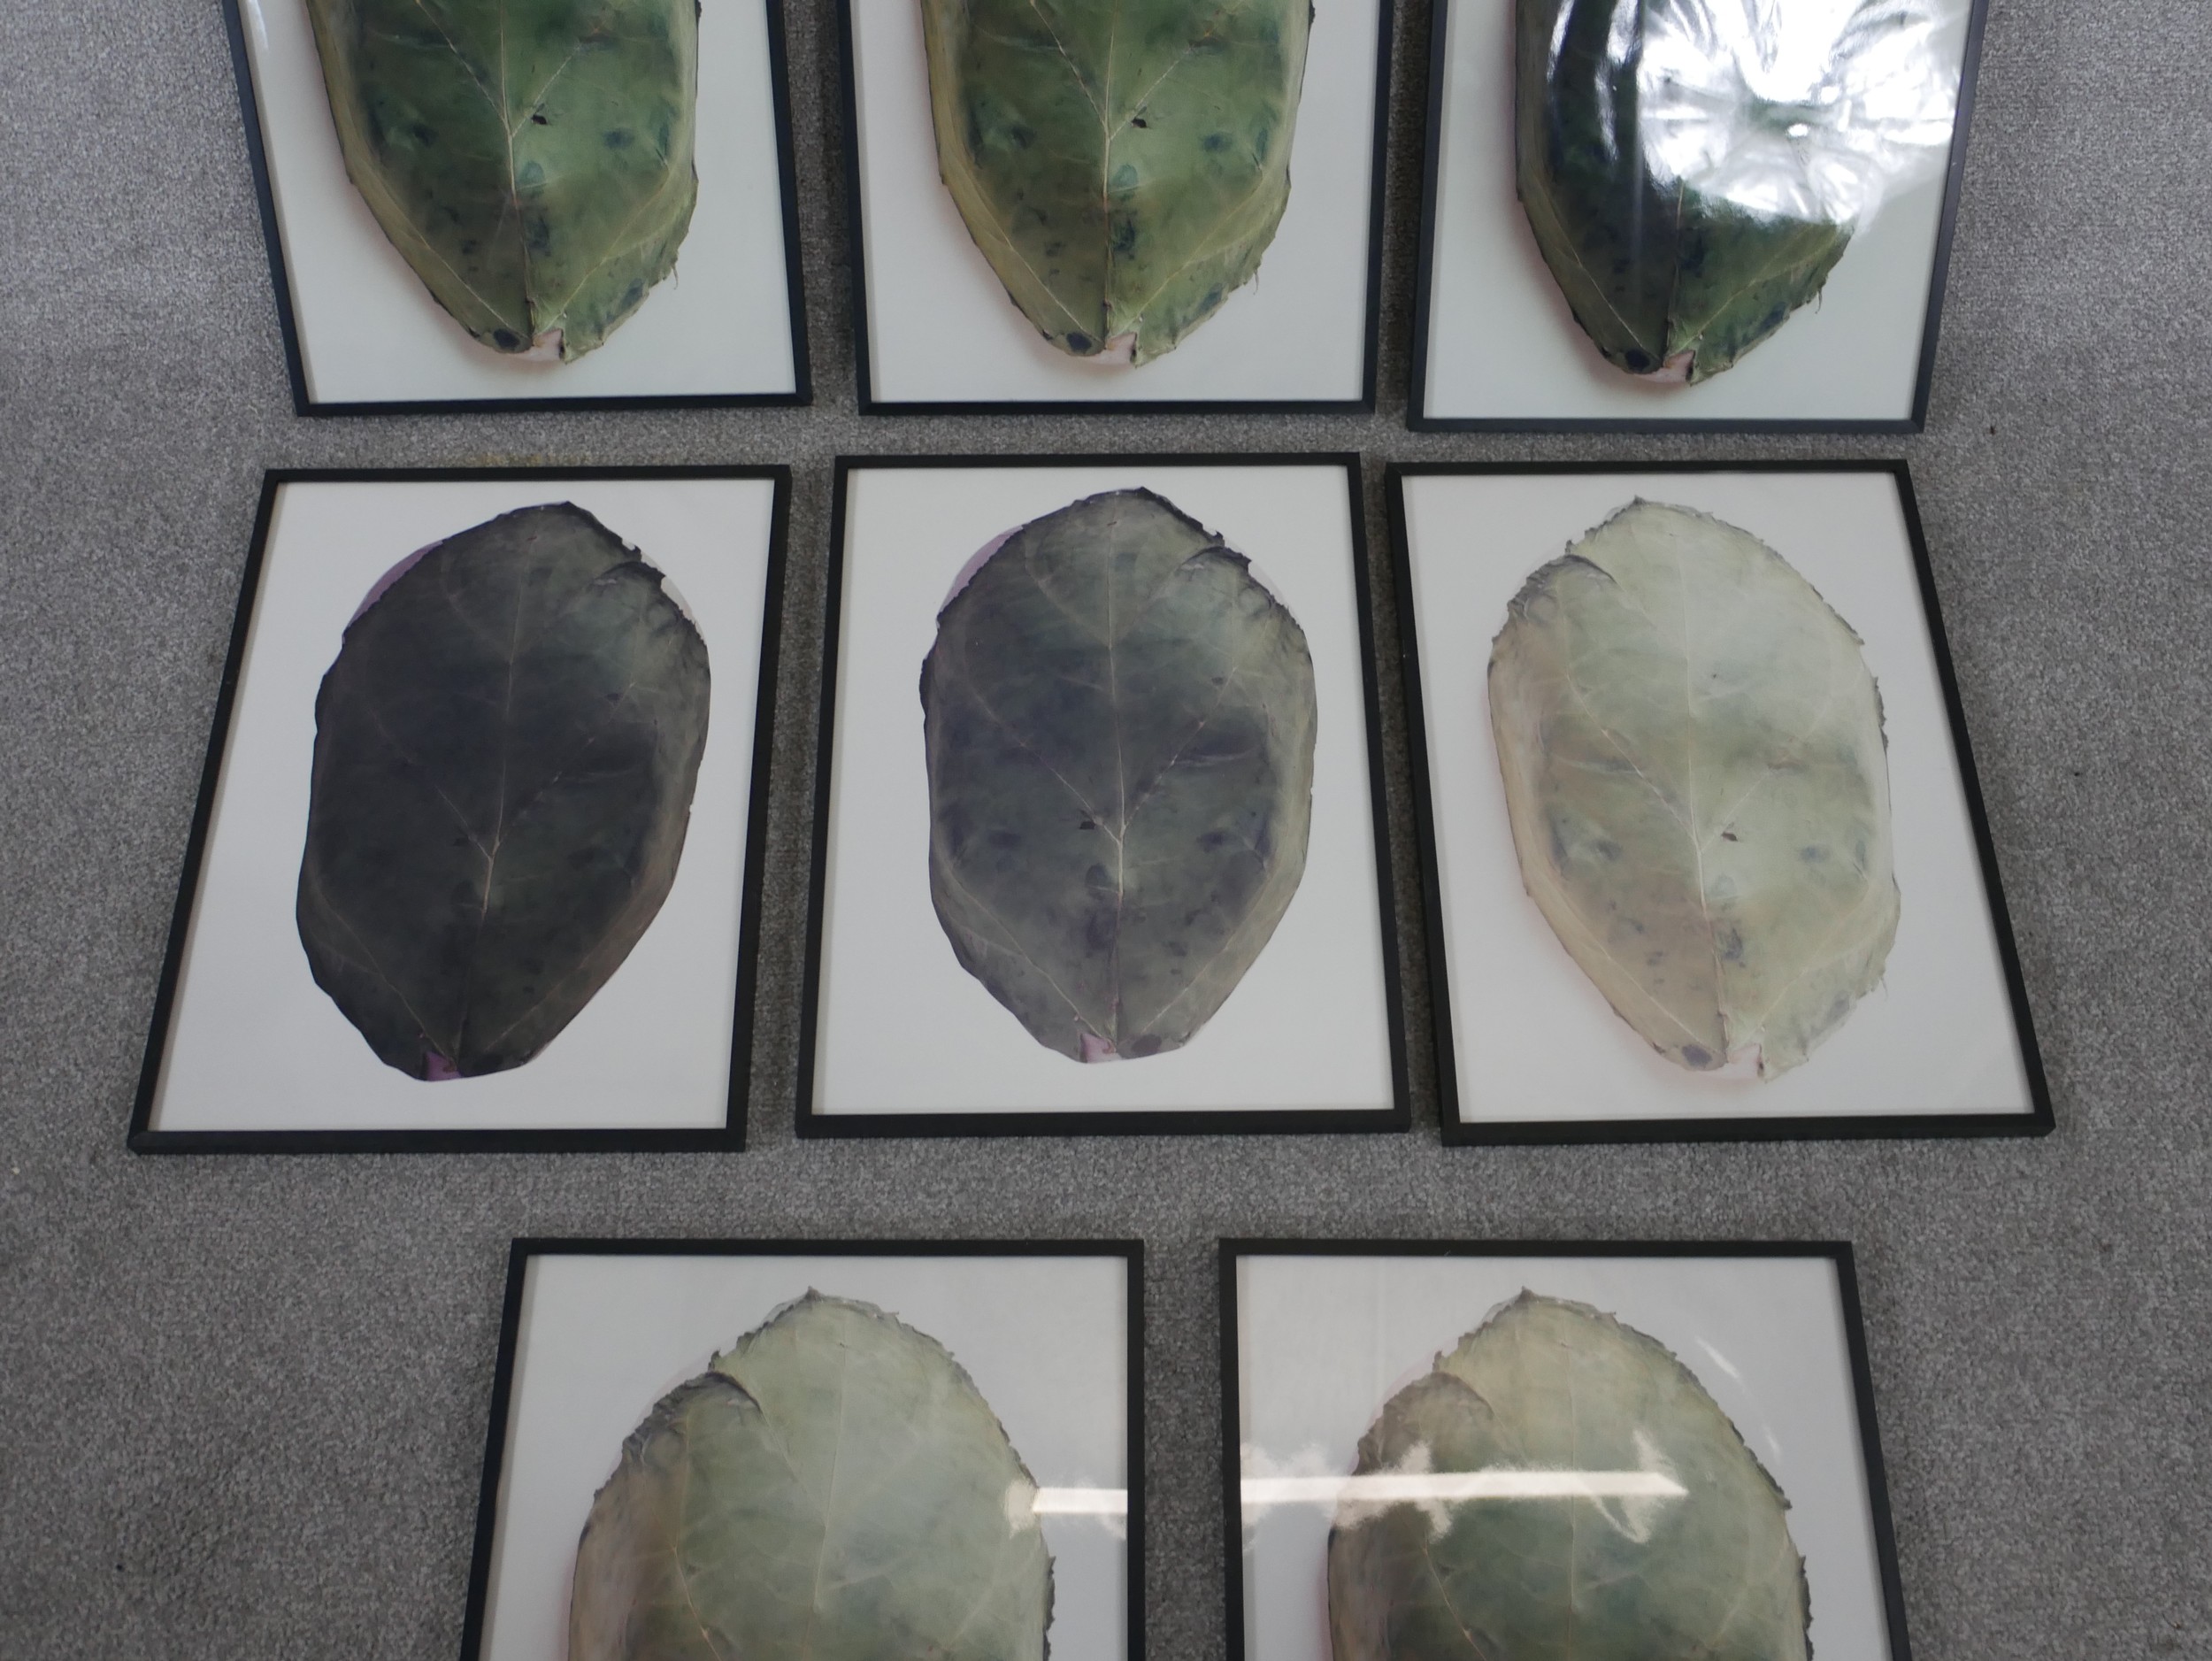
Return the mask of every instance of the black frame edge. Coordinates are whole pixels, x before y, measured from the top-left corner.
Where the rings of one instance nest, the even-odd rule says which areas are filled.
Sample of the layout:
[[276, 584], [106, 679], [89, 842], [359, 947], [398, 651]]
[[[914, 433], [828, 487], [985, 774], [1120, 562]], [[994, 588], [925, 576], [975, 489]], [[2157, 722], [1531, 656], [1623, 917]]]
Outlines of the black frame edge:
[[1363, 464], [1358, 455], [1346, 460], [1356, 617], [1369, 768], [1371, 821], [1393, 1096], [1392, 1129], [1411, 1128], [1411, 1092], [1393, 857], [1391, 851], [1379, 664], [1376, 644], [1371, 562], [1376, 556], [1369, 543]]
[[276, 500], [282, 481], [278, 473], [265, 470], [227, 649], [219, 677], [211, 723], [186, 842], [177, 896], [173, 904], [126, 1142], [131, 1152], [154, 1151], [158, 1144], [150, 1120], [201, 872], [205, 857], [217, 794]]
[[1886, 1470], [1879, 1438], [1870, 1359], [1853, 1245], [1847, 1242], [1832, 1244], [1828, 1250], [1836, 1281], [1853, 1389], [1879, 1580], [1882, 1589], [1891, 1661], [1911, 1661], [1906, 1605]]
[[1432, 0], [1422, 173], [1421, 214], [1417, 247], [1416, 289], [1408, 375], [1406, 422], [1409, 431], [1432, 431], [1426, 411], [1431, 308], [1444, 91], [1448, 77], [1447, 48], [1450, 0]]
[[[695, 465], [340, 468], [272, 468], [265, 471], [196, 802], [126, 1142], [127, 1151], [139, 1154], [437, 1154], [741, 1151], [745, 1145], [764, 868], [766, 800], [761, 785], [772, 771], [774, 700], [779, 673], [792, 473], [785, 465], [710, 464]], [[283, 487], [293, 484], [505, 481], [540, 479], [576, 481], [758, 479], [772, 483], [770, 536], [764, 586], [760, 674], [757, 688], [747, 850], [741, 881], [737, 971], [733, 990], [732, 1057], [726, 1119], [722, 1128], [593, 1127], [523, 1129], [154, 1130], [150, 1121], [233, 719], [275, 505]]]
[[[1405, 512], [1402, 464], [1393, 464], [1385, 470], [1385, 492], [1397, 607], [1399, 663], [1404, 704], [1407, 757], [1424, 916], [1431, 1008], [1432, 1050], [1440, 1134], [1446, 1143], [1455, 1142], [1460, 1125], [1458, 1080], [1444, 919], [1418, 647], [1418, 627]], [[1449, 0], [1437, 0], [1440, 11]]]
[[835, 15], [839, 57], [842, 157], [846, 200], [848, 258], [857, 412], [864, 416], [878, 412], [879, 406], [873, 396], [864, 234], [855, 32], [851, 12], [853, 0], [836, 0]]
[[1146, 1269], [1143, 1242], [1140, 1239], [1117, 1242], [1127, 1250], [1126, 1304], [1127, 1372], [1125, 1477], [1127, 1501], [1125, 1518], [1125, 1647], [1127, 1661], [1142, 1661], [1146, 1651], [1145, 1480], [1148, 1459], [1144, 1415], [1145, 1344], [1144, 1305]]
[[[764, 0], [772, 107], [779, 167], [779, 188], [784, 234], [787, 299], [794, 373], [794, 390], [789, 396], [773, 395], [789, 407], [806, 407], [814, 402], [796, 183], [795, 136], [790, 98], [787, 45], [782, 0]], [[756, 395], [767, 401], [772, 395]]]
[[1859, 1141], [2040, 1136], [2055, 1127], [2052, 1102], [1961, 703], [1926, 542], [1906, 462], [1901, 458], [1807, 458], [1394, 462], [1386, 471], [1401, 609], [1401, 656], [1406, 680], [1409, 752], [1425, 876], [1440, 865], [1429, 781], [1402, 481], [1412, 477], [1614, 473], [1882, 473], [1890, 476], [1898, 493], [1928, 639], [1942, 692], [1960, 786], [1979, 857], [1984, 893], [2008, 996], [2016, 1042], [2029, 1087], [2031, 1111], [2008, 1113], [1899, 1113], [1835, 1116], [1471, 1121], [1460, 1117], [1447, 968], [1436, 939], [1445, 927], [1439, 880], [1426, 885], [1441, 1140], [1452, 1147], [1799, 1141]]
[[1241, 1480], [1242, 1436], [1240, 1346], [1235, 1288], [1240, 1242], [1232, 1237], [1217, 1241], [1217, 1312], [1220, 1398], [1219, 1473], [1223, 1525], [1225, 1661], [1244, 1661], [1248, 1649], [1244, 1618], [1245, 1592]]
[[788, 562], [788, 527], [793, 485], [790, 469], [779, 464], [770, 469], [772, 487], [768, 555], [763, 585], [762, 632], [754, 710], [754, 753], [749, 787], [746, 853], [741, 877], [737, 971], [734, 985], [726, 1129], [731, 1151], [746, 1147], [750, 1088], [750, 1070], [757, 1004], [759, 954], [778, 698]]
[[[1372, 640], [1361, 456], [1351, 451], [1267, 451], [1181, 455], [1147, 453], [841, 455], [835, 458], [824, 618], [824, 639], [795, 1114], [795, 1134], [802, 1139], [911, 1139], [1056, 1136], [1323, 1134], [1402, 1132], [1410, 1126], [1410, 1096], [1383, 783], [1379, 686]], [[1035, 1110], [981, 1113], [818, 1113], [813, 1102], [822, 982], [823, 936], [850, 475], [854, 471], [1084, 467], [1333, 466], [1344, 469], [1363, 674], [1386, 1011], [1393, 1076], [1393, 1103], [1387, 1110], [1139, 1110], [1070, 1112]]]
[[483, 1628], [488, 1613], [489, 1576], [496, 1533], [497, 1503], [503, 1473], [506, 1436], [518, 1346], [519, 1325], [530, 1255], [527, 1241], [514, 1239], [509, 1244], [500, 1330], [487, 1420], [488, 1429], [480, 1473], [461, 1642], [463, 1657], [480, 1656]]
[[1364, 356], [1360, 401], [1353, 407], [1357, 412], [1372, 413], [1378, 407], [1380, 354], [1380, 319], [1384, 265], [1388, 149], [1396, 20], [1397, 0], [1378, 0], [1378, 37], [1373, 92], [1372, 156], [1371, 159]]
[[1908, 464], [1901, 458], [1891, 465], [1901, 511], [1912, 547], [1930, 647], [1949, 719], [1954, 763], [1983, 873], [1985, 896], [2006, 981], [2018, 1043], [2033, 1105], [2032, 1134], [2047, 1134], [2055, 1128], [2055, 1116], [2019, 952], [2001, 879], [2001, 866], [1972, 748], [1928, 543]]
[[1925, 316], [1909, 430], [1924, 431], [1932, 399], [1933, 374], [1949, 267], [1963, 190], [1966, 159], [1989, 0], [1973, 0], [1961, 62], [1961, 75], [1955, 111], [1952, 139], [1945, 171], [1944, 197], [1932, 257], [1931, 301]]
[[855, 458], [841, 454], [833, 458], [829, 544], [826, 552], [821, 657], [818, 678], [814, 787], [810, 834], [809, 872], [795, 1088], [795, 1134], [801, 1138], [828, 1134], [818, 1127], [826, 1119], [814, 1110], [817, 1042], [822, 986], [822, 963], [833, 758], [833, 729], [839, 681], [846, 558], [849, 478]]
[[305, 417], [315, 412], [308, 396], [303, 353], [297, 333], [288, 273], [283, 256], [281, 235], [250, 58], [238, 0], [223, 0], [221, 10], [228, 38], [250, 167], [261, 218], [271, 282], [296, 416]]

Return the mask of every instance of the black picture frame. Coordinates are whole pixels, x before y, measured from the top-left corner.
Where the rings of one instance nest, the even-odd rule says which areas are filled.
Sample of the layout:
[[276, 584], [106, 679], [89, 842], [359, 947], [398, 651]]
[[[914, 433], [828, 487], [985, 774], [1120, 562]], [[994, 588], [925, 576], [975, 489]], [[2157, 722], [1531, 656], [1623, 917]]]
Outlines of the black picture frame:
[[317, 401], [311, 396], [245, 28], [239, 0], [222, 0], [222, 11], [266, 252], [295, 413], [302, 417], [531, 412], [645, 409], [806, 406], [812, 401], [783, 6], [783, 0], [760, 0], [765, 10], [785, 249], [785, 272], [795, 381], [789, 392], [618, 396], [551, 398]]
[[[803, 1138], [1066, 1135], [1268, 1134], [1404, 1131], [1410, 1126], [1410, 1094], [1386, 799], [1386, 774], [1360, 457], [1349, 453], [1232, 452], [1201, 455], [1087, 454], [839, 456], [834, 463], [825, 606], [807, 919], [797, 1062], [796, 1134]], [[1390, 1110], [1127, 1111], [864, 1114], [817, 1112], [814, 1105], [839, 662], [845, 580], [849, 481], [855, 470], [1051, 468], [1098, 465], [1209, 467], [1331, 466], [1342, 468], [1347, 479], [1382, 956], [1394, 1103]]]
[[1226, 1654], [1231, 1661], [1244, 1661], [1248, 1649], [1245, 1632], [1240, 1451], [1241, 1405], [1236, 1280], [1239, 1261], [1252, 1257], [1493, 1257], [1783, 1258], [1827, 1259], [1835, 1273], [1864, 1474], [1891, 1661], [1911, 1661], [1906, 1612], [1884, 1460], [1882, 1457], [1854, 1250], [1848, 1242], [1354, 1239], [1224, 1238], [1218, 1244], [1217, 1296], [1221, 1389], [1221, 1475], [1225, 1580]]
[[1397, 0], [1379, 0], [1379, 39], [1374, 91], [1373, 150], [1370, 174], [1363, 364], [1361, 396], [1348, 400], [940, 400], [886, 402], [875, 396], [872, 375], [857, 94], [852, 8], [856, 0], [836, 0], [849, 266], [856, 383], [859, 411], [864, 415], [1084, 414], [1092, 415], [1369, 413], [1377, 407], [1392, 64]]
[[[1385, 488], [1396, 593], [1409, 773], [1425, 907], [1433, 1050], [1442, 1140], [1448, 1146], [1658, 1142], [1901, 1139], [2046, 1135], [2055, 1127], [2054, 1110], [1944, 623], [1924, 527], [1906, 461], [1852, 459], [1650, 461], [1594, 461], [1393, 464], [1386, 470]], [[1403, 484], [1413, 476], [1644, 473], [1884, 473], [1897, 488], [1957, 770], [2032, 1106], [2028, 1113], [1902, 1113], [1835, 1116], [1467, 1121], [1462, 1118], [1445, 935], [1446, 929]]]
[[[275, 469], [265, 473], [174, 902], [126, 1141], [129, 1151], [143, 1154], [260, 1154], [737, 1151], [745, 1146], [774, 722], [792, 488], [789, 468], [780, 465], [698, 465], [695, 466]], [[727, 1118], [720, 1128], [394, 1129], [164, 1131], [150, 1123], [167, 1043], [275, 506], [283, 487], [293, 484], [650, 480], [762, 479], [773, 486], [743, 868]]]
[[489, 1601], [489, 1588], [527, 1271], [532, 1257], [557, 1255], [953, 1257], [1119, 1257], [1125, 1262], [1127, 1307], [1125, 1403], [1127, 1461], [1126, 1588], [1127, 1661], [1143, 1661], [1145, 1640], [1144, 1247], [1138, 1239], [740, 1239], [517, 1237], [509, 1248], [498, 1347], [493, 1374], [461, 1645], [463, 1661], [479, 1661]]
[[1916, 434], [1925, 429], [1942, 310], [1962, 191], [1988, 0], [1971, 0], [1952, 136], [1943, 173], [1944, 190], [1932, 258], [1930, 285], [1910, 414], [1902, 419], [1623, 419], [1534, 417], [1440, 417], [1427, 412], [1430, 342], [1443, 104], [1449, 72], [1447, 47], [1451, 0], [1432, 0], [1414, 318], [1409, 369], [1407, 425], [1416, 432], [1617, 433], [1622, 434], [1765, 433]]

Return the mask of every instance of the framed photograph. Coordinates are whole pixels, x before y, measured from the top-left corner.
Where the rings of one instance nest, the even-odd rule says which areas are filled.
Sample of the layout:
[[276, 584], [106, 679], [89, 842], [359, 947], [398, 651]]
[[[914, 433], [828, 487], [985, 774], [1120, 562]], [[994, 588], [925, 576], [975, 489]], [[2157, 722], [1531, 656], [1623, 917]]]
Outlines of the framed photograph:
[[1443, 1656], [1703, 1655], [1731, 1661], [1910, 1661], [1851, 1250], [1846, 1244], [1226, 1241], [1220, 1259], [1228, 1652], [1234, 1661], [1401, 1661]]
[[810, 401], [780, 0], [626, 0], [510, 30], [503, 9], [432, 0], [225, 0], [238, 85], [296, 411], [303, 415], [799, 404]]
[[710, 1661], [733, 1656], [898, 1654], [1138, 1661], [1143, 1650], [1142, 1263], [1137, 1242], [747, 1242], [518, 1240], [511, 1250], [463, 1645], [466, 1661]]
[[1925, 420], [1986, 0], [1863, 0], [1793, 10], [1726, 0], [1710, 5], [1633, 0], [1436, 0], [1409, 422], [1415, 429], [1918, 431]]
[[1111, 8], [1023, 0], [841, 0], [859, 406], [869, 412], [1354, 411], [1374, 407], [1392, 0], [1267, 0], [1123, 28]]
[[1389, 475], [1417, 820], [1425, 867], [1440, 1114], [1447, 1141], [1463, 1142], [2043, 1133], [2053, 1117], [1910, 485], [1903, 463], [1402, 466]]
[[1409, 1122], [1356, 458], [1341, 457], [841, 458], [834, 488], [808, 954], [801, 1020], [798, 1131], [803, 1136], [1393, 1129]]
[[732, 1149], [742, 1144], [789, 476], [781, 467], [277, 472], [265, 476], [128, 1137], [141, 1152]]

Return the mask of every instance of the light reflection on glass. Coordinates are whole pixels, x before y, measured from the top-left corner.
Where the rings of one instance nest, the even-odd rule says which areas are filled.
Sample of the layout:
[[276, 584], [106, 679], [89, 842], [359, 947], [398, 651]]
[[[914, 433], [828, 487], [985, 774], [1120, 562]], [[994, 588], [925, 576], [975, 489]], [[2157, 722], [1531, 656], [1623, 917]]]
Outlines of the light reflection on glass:
[[[1956, 104], [1955, 55], [1944, 40], [1959, 9], [1948, 0], [1617, 0], [1619, 18], [1643, 18], [1633, 64], [1645, 165], [1661, 185], [1678, 184], [1762, 216], [1854, 225], [1872, 213], [1885, 196], [1939, 171], [1950, 142]], [[1631, 60], [1616, 45], [1613, 61], [1624, 68]]]
[[1387, 1473], [1352, 1476], [1245, 1478], [1240, 1484], [1240, 1497], [1245, 1509], [1296, 1503], [1322, 1505], [1548, 1500], [1553, 1499], [1672, 1499], [1685, 1496], [1687, 1490], [1664, 1472], [1647, 1470], [1493, 1469], [1463, 1473]]
[[1127, 1490], [1121, 1488], [1042, 1488], [1036, 1489], [1030, 1508], [1035, 1516], [1087, 1516], [1125, 1517], [1128, 1510]]

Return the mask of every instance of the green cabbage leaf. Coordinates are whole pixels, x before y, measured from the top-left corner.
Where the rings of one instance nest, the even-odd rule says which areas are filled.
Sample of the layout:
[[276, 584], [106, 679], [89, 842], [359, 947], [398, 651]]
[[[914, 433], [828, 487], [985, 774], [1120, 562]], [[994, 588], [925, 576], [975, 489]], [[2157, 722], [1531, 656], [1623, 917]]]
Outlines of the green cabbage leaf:
[[1660, 1344], [1592, 1307], [1524, 1291], [1387, 1403], [1358, 1448], [1356, 1475], [1535, 1473], [1597, 1485], [1624, 1473], [1643, 1479], [1654, 1491], [1342, 1502], [1328, 1542], [1328, 1602], [1335, 1661], [1809, 1661], [1810, 1611], [1802, 1560], [1786, 1527], [1787, 1500], [1699, 1380]]
[[1855, 632], [1781, 556], [1746, 532], [1690, 509], [1637, 501], [1529, 578], [1494, 644], [1488, 675], [1490, 715], [1516, 849], [1525, 886], [1563, 945], [1624, 1019], [1671, 1061], [1700, 1073], [1754, 1057], [1766, 1079], [1801, 1065], [1880, 980], [1899, 920], [1882, 703]]
[[931, 811], [929, 872], [933, 905], [958, 959], [1045, 1047], [1085, 1062], [1152, 1056], [1187, 1044], [1240, 984], [1291, 904], [1303, 873], [1310, 824], [1317, 708], [1311, 657], [1297, 620], [1222, 541], [1149, 490], [1122, 490], [1085, 499], [1018, 528], [992, 551], [944, 608], [920, 679]]
[[614, 974], [657, 915], [678, 872], [709, 720], [710, 682], [706, 644], [656, 569], [589, 513], [565, 502], [509, 512], [430, 547], [384, 578], [351, 623], [318, 695], [308, 825], [296, 901], [298, 933], [314, 977], [384, 1063], [420, 1080], [494, 1073], [528, 1063], [571, 1022]]
[[571, 1603], [569, 1661], [880, 1661], [888, 1657], [931, 1657], [939, 1661], [1042, 1661], [1052, 1598], [1051, 1561], [1033, 1511], [1035, 1485], [981, 1394], [944, 1347], [872, 1305], [808, 1292], [661, 1400], [624, 1444], [616, 1471], [596, 1496], [578, 1547]]
[[570, 361], [596, 348], [672, 270], [698, 195], [695, 158], [698, 0], [306, 0], [347, 171], [382, 229], [442, 307], [476, 340], [503, 354], [553, 348]]
[[1289, 200], [1291, 153], [1312, 12], [1310, 0], [921, 0], [940, 172], [974, 241], [1018, 308], [1056, 348], [1079, 358], [1120, 353], [1137, 365], [1170, 351], [1256, 273]]

